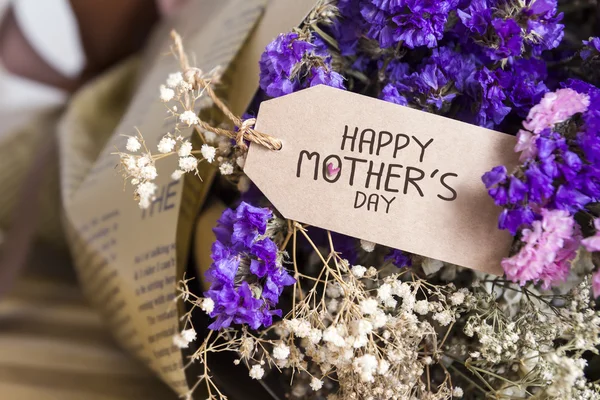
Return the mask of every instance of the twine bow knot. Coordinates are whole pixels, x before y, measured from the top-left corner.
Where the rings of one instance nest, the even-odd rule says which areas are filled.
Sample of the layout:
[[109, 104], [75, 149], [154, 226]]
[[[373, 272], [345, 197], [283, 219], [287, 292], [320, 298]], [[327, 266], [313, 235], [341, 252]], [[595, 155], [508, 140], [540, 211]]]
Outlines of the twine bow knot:
[[255, 118], [243, 120], [233, 114], [220, 98], [216, 94], [213, 89], [210, 82], [203, 77], [203, 73], [201, 69], [190, 66], [188, 59], [183, 49], [181, 37], [173, 30], [171, 34], [174, 41], [174, 46], [182, 68], [184, 81], [190, 85], [193, 90], [199, 90], [203, 91], [212, 99], [214, 103], [236, 127], [238, 131], [235, 131], [214, 127], [204, 121], [200, 120], [198, 125], [205, 130], [234, 139], [239, 147], [244, 149], [247, 148], [244, 140], [258, 144], [272, 150], [278, 150], [282, 148], [282, 144], [280, 140], [264, 133], [254, 130]]

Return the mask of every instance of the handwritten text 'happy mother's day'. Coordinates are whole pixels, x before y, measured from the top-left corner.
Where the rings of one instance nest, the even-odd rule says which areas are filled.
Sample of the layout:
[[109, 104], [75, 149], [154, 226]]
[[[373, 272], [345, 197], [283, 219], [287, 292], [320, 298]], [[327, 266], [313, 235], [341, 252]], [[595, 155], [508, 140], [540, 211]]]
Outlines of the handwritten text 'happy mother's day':
[[[370, 211], [385, 211], [387, 215], [396, 198], [395, 193], [406, 195], [411, 191], [421, 197], [436, 196], [442, 201], [453, 201], [459, 196], [450, 183], [459, 176], [452, 172], [442, 173], [438, 168], [431, 171], [425, 171], [417, 166], [397, 163], [387, 163], [363, 157], [371, 156], [380, 156], [384, 151], [400, 161], [406, 153], [418, 152], [419, 166], [424, 160], [427, 149], [434, 145], [434, 139], [424, 140], [402, 133], [393, 134], [386, 131], [377, 132], [369, 127], [361, 131], [358, 127], [351, 128], [346, 124], [341, 142], [341, 150], [360, 154], [362, 157], [342, 156], [334, 154], [324, 156], [315, 151], [302, 150], [298, 157], [296, 177], [300, 178], [312, 172], [312, 176], [315, 181], [320, 179], [331, 184], [347, 182], [351, 187], [358, 186], [354, 198], [354, 208], [364, 207]], [[424, 189], [426, 180], [435, 180], [440, 188], [434, 193], [425, 193]], [[373, 189], [380, 193], [372, 193]]]

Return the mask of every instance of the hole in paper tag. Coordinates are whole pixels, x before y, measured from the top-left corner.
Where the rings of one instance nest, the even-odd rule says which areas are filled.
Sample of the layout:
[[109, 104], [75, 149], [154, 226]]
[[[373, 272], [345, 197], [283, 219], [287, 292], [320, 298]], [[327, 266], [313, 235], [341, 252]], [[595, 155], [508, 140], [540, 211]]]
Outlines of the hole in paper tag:
[[508, 255], [512, 239], [508, 232], [497, 230], [497, 218], [500, 211], [487, 194], [480, 177], [493, 167], [502, 164], [509, 168], [517, 164], [517, 156], [513, 149], [516, 141], [512, 136], [424, 112], [325, 86], [317, 86], [284, 97], [262, 102], [255, 129], [281, 139], [285, 144], [280, 151], [270, 151], [256, 145], [250, 145], [244, 171], [281, 213], [287, 218], [351, 236], [489, 273], [502, 274], [500, 260]]

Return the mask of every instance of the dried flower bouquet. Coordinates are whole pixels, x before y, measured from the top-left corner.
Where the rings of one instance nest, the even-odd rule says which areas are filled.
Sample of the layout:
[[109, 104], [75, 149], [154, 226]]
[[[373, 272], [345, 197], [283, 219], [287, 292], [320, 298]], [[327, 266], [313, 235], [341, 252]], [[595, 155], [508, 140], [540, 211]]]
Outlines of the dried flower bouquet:
[[[175, 131], [166, 134], [153, 154], [140, 136], [128, 138], [127, 152], [119, 153], [125, 176], [132, 184], [141, 207], [147, 207], [155, 194], [156, 162], [167, 155], [180, 158], [172, 179], [197, 171], [198, 162], [212, 163], [239, 192], [239, 197], [223, 214], [214, 229], [213, 262], [205, 277], [210, 289], [197, 294], [187, 279], [179, 283], [180, 299], [188, 304], [183, 330], [173, 340], [180, 348], [194, 347], [190, 362], [199, 365], [202, 372], [193, 391], [212, 399], [226, 398], [227, 389], [214, 383], [210, 360], [219, 352], [233, 352], [236, 364], [245, 365], [251, 378], [258, 380], [277, 374], [288, 399], [600, 399], [597, 347], [600, 343], [600, 318], [594, 298], [600, 295], [599, 251], [600, 247], [600, 95], [600, 38], [592, 37], [600, 5], [596, 1], [518, 0], [322, 0], [299, 28], [274, 38], [260, 59], [260, 91], [255, 102], [323, 84], [516, 135], [521, 164], [512, 172], [500, 165], [481, 177], [493, 201], [502, 208], [498, 226], [514, 235], [514, 251], [503, 260], [504, 278], [485, 275], [453, 265], [283, 219], [242, 172], [248, 143], [279, 149], [278, 139], [253, 130], [255, 108], [244, 119], [233, 115], [215, 93], [221, 71], [204, 72], [190, 66], [179, 37], [174, 33], [174, 51], [183, 69], [170, 75], [159, 93], [171, 117], [178, 120]], [[225, 122], [200, 119], [197, 110], [212, 103], [223, 112]], [[179, 132], [192, 125], [203, 141], [197, 150]], [[207, 313], [211, 320], [206, 336], [198, 340], [198, 313]]]

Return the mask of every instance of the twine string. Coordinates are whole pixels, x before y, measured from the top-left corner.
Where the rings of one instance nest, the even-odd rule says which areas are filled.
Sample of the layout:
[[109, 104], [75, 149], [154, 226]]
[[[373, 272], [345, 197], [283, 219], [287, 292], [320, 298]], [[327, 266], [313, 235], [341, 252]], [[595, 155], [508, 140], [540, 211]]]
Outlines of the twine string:
[[216, 93], [209, 82], [203, 78], [203, 73], [199, 68], [191, 67], [183, 46], [182, 40], [179, 34], [174, 30], [170, 32], [174, 43], [174, 49], [183, 71], [183, 79], [195, 90], [202, 90], [210, 97], [213, 102], [235, 126], [237, 130], [231, 130], [215, 127], [201, 120], [198, 125], [205, 130], [234, 139], [239, 147], [243, 149], [247, 148], [245, 140], [258, 144], [271, 150], [278, 150], [282, 148], [282, 144], [280, 140], [270, 135], [258, 131], [253, 128], [257, 120], [254, 118], [243, 120], [232, 113], [231, 111]]

